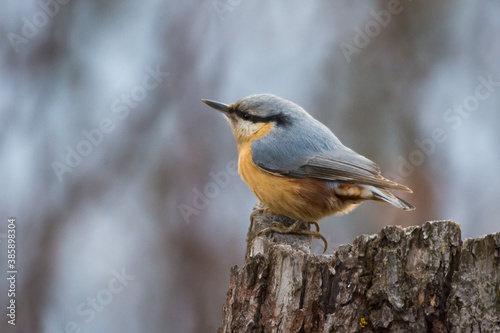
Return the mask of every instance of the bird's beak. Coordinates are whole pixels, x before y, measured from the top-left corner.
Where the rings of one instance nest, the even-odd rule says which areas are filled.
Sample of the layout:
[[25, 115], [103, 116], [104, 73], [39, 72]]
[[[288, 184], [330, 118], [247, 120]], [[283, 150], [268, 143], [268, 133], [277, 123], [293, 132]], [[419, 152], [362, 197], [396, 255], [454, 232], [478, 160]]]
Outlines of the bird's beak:
[[228, 106], [230, 105], [214, 101], [202, 99], [202, 103], [203, 101], [204, 103], [218, 111], [222, 112], [223, 114], [228, 115], [230, 114]]

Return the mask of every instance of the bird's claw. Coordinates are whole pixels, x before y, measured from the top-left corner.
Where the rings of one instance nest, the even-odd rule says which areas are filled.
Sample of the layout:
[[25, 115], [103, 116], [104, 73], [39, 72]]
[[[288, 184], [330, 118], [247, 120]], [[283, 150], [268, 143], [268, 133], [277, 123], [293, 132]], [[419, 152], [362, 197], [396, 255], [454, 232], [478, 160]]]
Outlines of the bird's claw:
[[276, 233], [285, 234], [307, 235], [314, 238], [322, 240], [324, 244], [324, 249], [323, 253], [325, 253], [328, 247], [328, 243], [326, 239], [319, 231], [319, 225], [315, 222], [307, 222], [316, 226], [316, 231], [306, 230], [300, 229], [302, 224], [297, 221], [289, 227], [286, 227], [281, 224], [282, 223], [276, 222], [273, 223], [272, 227], [266, 228], [260, 231], [256, 236], [263, 236], [273, 232]]
[[319, 233], [320, 229], [318, 223], [316, 222], [308, 222], [310, 226], [311, 224], [315, 226], [316, 229], [317, 230], [315, 231]]

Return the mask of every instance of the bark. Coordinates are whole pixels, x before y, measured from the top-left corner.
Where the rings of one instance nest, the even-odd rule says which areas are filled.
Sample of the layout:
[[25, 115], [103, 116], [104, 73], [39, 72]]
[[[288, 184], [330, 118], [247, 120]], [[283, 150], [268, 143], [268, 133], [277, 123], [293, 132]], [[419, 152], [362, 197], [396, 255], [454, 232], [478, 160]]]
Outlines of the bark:
[[500, 332], [500, 233], [462, 242], [459, 225], [451, 221], [435, 221], [412, 227], [386, 226], [376, 235], [362, 235], [355, 238], [352, 244], [342, 246], [332, 255], [314, 255], [309, 252], [311, 240], [308, 236], [278, 235], [256, 236], [259, 231], [278, 221], [287, 224], [294, 223], [285, 217], [269, 215], [260, 210], [259, 203], [253, 211], [247, 240], [248, 244], [244, 267], [240, 269], [236, 266], [231, 269], [230, 283], [226, 303], [223, 308], [223, 324], [218, 332], [458, 332]]

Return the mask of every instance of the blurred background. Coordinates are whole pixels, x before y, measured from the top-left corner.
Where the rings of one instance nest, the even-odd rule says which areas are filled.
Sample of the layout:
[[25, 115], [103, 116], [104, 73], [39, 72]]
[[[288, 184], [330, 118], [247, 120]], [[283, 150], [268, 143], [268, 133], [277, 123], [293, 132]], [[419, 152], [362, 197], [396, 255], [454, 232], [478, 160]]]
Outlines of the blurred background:
[[[255, 198], [235, 172], [237, 153], [234, 137], [222, 116], [199, 101], [204, 98], [230, 103], [252, 93], [272, 93], [298, 103], [334, 131], [344, 144], [378, 163], [386, 176], [413, 188], [414, 194], [399, 194], [418, 208], [408, 213], [386, 204], [367, 202], [348, 215], [326, 218], [320, 225], [330, 244], [328, 254], [361, 234], [377, 233], [385, 225], [420, 225], [429, 220], [451, 219], [461, 224], [463, 239], [500, 231], [497, 206], [500, 154], [500, 4], [495, 1], [387, 1], [318, 3], [229, 0], [213, 1], [103, 1], [39, 0], [35, 1], [1, 1], [0, 24], [0, 123], [2, 140], [0, 146], [0, 222], [1, 271], [7, 272], [7, 218], [16, 217], [17, 253], [16, 326], [9, 325], [3, 313], [0, 332], [214, 332], [220, 324], [232, 265], [243, 265], [246, 232]], [[0, 304], [6, 313], [8, 283], [0, 278]], [[313, 250], [320, 254], [322, 243], [314, 241]]]

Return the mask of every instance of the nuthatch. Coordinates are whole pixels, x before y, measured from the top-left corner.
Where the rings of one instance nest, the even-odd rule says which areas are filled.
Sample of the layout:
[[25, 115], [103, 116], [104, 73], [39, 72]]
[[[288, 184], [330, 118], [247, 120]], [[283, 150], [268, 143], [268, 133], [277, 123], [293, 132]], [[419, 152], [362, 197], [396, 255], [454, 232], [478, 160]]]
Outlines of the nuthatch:
[[[414, 206], [391, 194], [390, 189], [413, 192], [407, 187], [382, 177], [378, 165], [343, 145], [329, 129], [296, 104], [271, 94], [258, 94], [248, 96], [230, 105], [208, 100], [201, 100], [211, 107], [223, 113], [228, 119], [237, 142], [239, 155], [238, 166], [239, 174], [259, 200], [266, 206], [266, 210], [272, 214], [281, 214], [297, 220], [290, 228], [276, 227], [264, 230], [268, 232], [307, 234], [324, 241], [326, 250], [326, 240], [319, 232], [318, 221], [327, 216], [335, 214], [345, 214], [351, 211], [361, 202], [367, 200], [384, 201], [404, 210], [413, 210]], [[313, 231], [301, 229], [303, 222], [314, 224], [317, 230]]]

